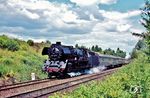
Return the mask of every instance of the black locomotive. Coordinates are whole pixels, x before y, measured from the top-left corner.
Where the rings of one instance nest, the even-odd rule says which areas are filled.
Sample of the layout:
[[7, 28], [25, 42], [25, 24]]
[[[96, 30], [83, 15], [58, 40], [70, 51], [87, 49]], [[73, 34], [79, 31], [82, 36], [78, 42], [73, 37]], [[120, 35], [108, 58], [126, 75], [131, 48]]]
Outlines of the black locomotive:
[[88, 50], [83, 48], [73, 48], [73, 46], [69, 46], [61, 45], [61, 43], [60, 42], [56, 42], [56, 44], [53, 44], [49, 47], [45, 47], [42, 52], [42, 55], [48, 55], [48, 59], [45, 62], [43, 68], [43, 70], [47, 72], [48, 73], [48, 77], [51, 78], [53, 76], [57, 76], [62, 77], [66, 75], [67, 73], [72, 72], [81, 71], [83, 70], [92, 68], [98, 66], [106, 66], [107, 68], [109, 67], [121, 65], [124, 63], [125, 59], [118, 57], [111, 56], [105, 55], [99, 55], [99, 54]]

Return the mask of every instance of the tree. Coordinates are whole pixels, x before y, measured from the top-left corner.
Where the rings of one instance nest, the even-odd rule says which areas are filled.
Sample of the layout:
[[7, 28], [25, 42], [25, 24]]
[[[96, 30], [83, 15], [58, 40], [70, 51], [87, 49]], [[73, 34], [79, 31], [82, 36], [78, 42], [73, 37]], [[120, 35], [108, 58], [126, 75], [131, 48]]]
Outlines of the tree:
[[132, 59], [139, 57], [138, 56], [137, 54], [139, 53], [137, 52], [142, 50], [142, 52], [145, 48], [146, 50], [146, 45], [144, 39], [138, 41], [130, 54]]
[[95, 51], [98, 52], [99, 48], [97, 44], [95, 47]]
[[100, 52], [102, 52], [102, 48], [97, 45], [94, 46], [94, 44], [91, 49], [93, 51], [102, 53]]
[[98, 52], [102, 53], [102, 48], [100, 47], [98, 47]]
[[93, 51], [95, 51], [95, 46], [93, 45], [91, 49]]
[[48, 40], [46, 40], [47, 45], [48, 44], [50, 44], [52, 43]]
[[110, 48], [104, 50], [104, 54], [113, 55], [115, 55], [115, 51]]
[[131, 59], [137, 58], [138, 57], [137, 53], [138, 54], [136, 50], [134, 48], [130, 54], [131, 55]]
[[81, 45], [81, 46], [78, 47], [82, 48], [87, 49], [85, 46]]
[[35, 45], [34, 44], [34, 41], [32, 40], [28, 40], [27, 43], [31, 46]]
[[78, 48], [79, 48], [78, 44], [76, 44], [75, 47]]
[[136, 51], [137, 50], [141, 50], [145, 48], [145, 45], [144, 40], [139, 40], [135, 46]]
[[126, 52], [123, 51], [118, 48], [117, 48], [116, 52], [116, 56], [118, 56], [124, 58], [126, 57]]
[[144, 37], [146, 41], [147, 49], [147, 51], [145, 52], [148, 56], [148, 60], [150, 61], [150, 1], [148, 0], [145, 2], [145, 5], [143, 9], [141, 10], [143, 10], [142, 13], [142, 18], [143, 22], [141, 22], [144, 27], [146, 28], [146, 32], [142, 35], [146, 36]]

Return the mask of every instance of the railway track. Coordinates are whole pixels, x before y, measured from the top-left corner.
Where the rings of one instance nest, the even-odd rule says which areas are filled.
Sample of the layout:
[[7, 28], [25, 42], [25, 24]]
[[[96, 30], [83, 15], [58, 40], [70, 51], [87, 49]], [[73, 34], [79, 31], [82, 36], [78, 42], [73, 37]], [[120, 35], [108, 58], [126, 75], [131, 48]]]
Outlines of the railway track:
[[0, 86], [0, 90], [12, 88], [17, 88], [17, 87], [29, 85], [35, 83], [39, 83], [44, 82], [49, 80], [47, 79], [43, 79], [39, 80], [31, 80], [29, 81], [16, 83], [8, 85]]
[[36, 97], [37, 98], [37, 97], [42, 98], [42, 97], [44, 98], [56, 92], [61, 91], [74, 87], [83, 83], [89, 82], [90, 81], [99, 79], [103, 78], [108, 75], [112, 74], [113, 72], [117, 70], [117, 68], [113, 69], [105, 71], [104, 71], [100, 73], [93, 74], [80, 76], [72, 78], [65, 79], [59, 80], [51, 80], [47, 79], [32, 81], [28, 82], [20, 83], [13, 85], [11, 85], [0, 87], [0, 98], [6, 98], [4, 97], [11, 98], [32, 98]]

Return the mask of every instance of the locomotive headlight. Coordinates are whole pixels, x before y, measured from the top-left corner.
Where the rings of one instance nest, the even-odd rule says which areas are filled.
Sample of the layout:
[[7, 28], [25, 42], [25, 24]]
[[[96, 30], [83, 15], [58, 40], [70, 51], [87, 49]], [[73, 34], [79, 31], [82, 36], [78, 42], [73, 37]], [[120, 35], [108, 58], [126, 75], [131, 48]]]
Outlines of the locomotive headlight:
[[76, 56], [74, 59], [75, 60], [77, 60]]
[[46, 65], [49, 65], [50, 63], [49, 59], [48, 61], [47, 59], [45, 62]]

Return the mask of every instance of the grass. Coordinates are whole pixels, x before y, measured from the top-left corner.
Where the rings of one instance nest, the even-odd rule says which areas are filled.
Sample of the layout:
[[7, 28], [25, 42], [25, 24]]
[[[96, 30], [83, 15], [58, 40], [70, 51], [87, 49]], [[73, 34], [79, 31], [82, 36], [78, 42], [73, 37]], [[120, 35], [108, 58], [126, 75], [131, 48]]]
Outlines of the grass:
[[[49, 97], [52, 98], [150, 98], [150, 63], [147, 62], [147, 57], [143, 54], [145, 53], [139, 53], [138, 58], [133, 61], [129, 65], [122, 67], [119, 71], [112, 75], [107, 77], [104, 81], [98, 82], [94, 82], [94, 81], [87, 85], [82, 85], [78, 88], [72, 92], [67, 94], [62, 94], [58, 93], [53, 96]], [[137, 88], [137, 92], [136, 93], [135, 88]]]
[[[9, 75], [14, 77], [18, 80], [16, 81], [25, 81], [30, 80], [31, 74], [32, 72], [36, 74], [37, 78], [41, 78], [40, 79], [47, 77], [47, 75], [41, 71], [41, 68], [43, 64], [44, 59], [46, 59], [46, 57], [42, 56], [41, 53], [43, 47], [47, 45], [47, 44], [42, 43], [34, 45], [35, 46], [29, 46], [27, 43], [27, 42], [16, 39], [12, 39], [5, 36], [0, 36], [0, 40], [4, 40], [2, 41], [5, 42], [5, 43], [0, 43], [2, 44], [0, 48], [0, 78], [2, 79]], [[10, 49], [6, 48], [10, 46], [8, 45], [11, 45], [11, 43], [7, 44], [7, 46], [3, 48], [2, 45], [6, 46], [5, 44], [7, 42], [9, 42], [9, 40], [10, 40], [19, 46], [17, 51], [11, 51]]]

